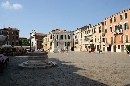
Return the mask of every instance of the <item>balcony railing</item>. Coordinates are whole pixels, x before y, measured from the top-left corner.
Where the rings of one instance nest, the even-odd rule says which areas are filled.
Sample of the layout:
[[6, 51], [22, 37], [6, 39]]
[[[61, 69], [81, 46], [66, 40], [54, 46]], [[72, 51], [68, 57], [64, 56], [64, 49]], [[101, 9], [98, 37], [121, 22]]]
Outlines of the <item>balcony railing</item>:
[[84, 36], [92, 36], [94, 34], [91, 32], [87, 34], [84, 34]]
[[51, 42], [54, 40], [52, 39], [48, 40]]
[[121, 29], [117, 29], [119, 30], [115, 30], [114, 33], [114, 34], [118, 34], [123, 33], [123, 30]]
[[87, 41], [91, 39], [87, 37], [86, 36], [84, 40]]
[[84, 41], [84, 44], [90, 44], [90, 42], [88, 41]]

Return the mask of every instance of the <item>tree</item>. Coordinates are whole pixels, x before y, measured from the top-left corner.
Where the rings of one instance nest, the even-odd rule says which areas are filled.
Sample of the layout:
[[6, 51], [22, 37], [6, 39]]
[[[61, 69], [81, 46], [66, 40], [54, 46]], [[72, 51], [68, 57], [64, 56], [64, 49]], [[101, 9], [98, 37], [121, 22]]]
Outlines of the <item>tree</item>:
[[130, 52], [130, 45], [126, 45], [126, 51], [129, 52]]
[[26, 39], [22, 39], [22, 46], [29, 46], [29, 41], [26, 37]]

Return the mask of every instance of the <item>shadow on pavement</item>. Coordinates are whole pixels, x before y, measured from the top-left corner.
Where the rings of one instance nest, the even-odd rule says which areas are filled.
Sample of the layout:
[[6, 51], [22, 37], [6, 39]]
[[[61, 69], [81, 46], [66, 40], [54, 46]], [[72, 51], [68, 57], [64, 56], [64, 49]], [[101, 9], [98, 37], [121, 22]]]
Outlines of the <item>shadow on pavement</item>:
[[[15, 57], [10, 57], [10, 62], [8, 66], [4, 71], [3, 75], [0, 75], [0, 86], [108, 86], [105, 84], [80, 75], [75, 73], [79, 70], [83, 70], [85, 69], [78, 68], [71, 64], [73, 63], [70, 62], [64, 62], [54, 58], [49, 58], [49, 60], [56, 62], [58, 66], [46, 69], [24, 69], [18, 68], [18, 66], [17, 65], [27, 60], [27, 58]], [[128, 86], [127, 84], [126, 86]]]

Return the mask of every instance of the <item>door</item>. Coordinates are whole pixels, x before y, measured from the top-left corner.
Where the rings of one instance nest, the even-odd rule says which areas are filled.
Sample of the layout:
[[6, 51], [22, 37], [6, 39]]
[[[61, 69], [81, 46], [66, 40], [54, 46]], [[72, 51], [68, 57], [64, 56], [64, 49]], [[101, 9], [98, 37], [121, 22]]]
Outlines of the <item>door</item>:
[[113, 46], [113, 51], [116, 52], [116, 45]]
[[121, 52], [124, 52], [124, 45], [121, 45]]
[[99, 49], [99, 45], [97, 45], [97, 52]]

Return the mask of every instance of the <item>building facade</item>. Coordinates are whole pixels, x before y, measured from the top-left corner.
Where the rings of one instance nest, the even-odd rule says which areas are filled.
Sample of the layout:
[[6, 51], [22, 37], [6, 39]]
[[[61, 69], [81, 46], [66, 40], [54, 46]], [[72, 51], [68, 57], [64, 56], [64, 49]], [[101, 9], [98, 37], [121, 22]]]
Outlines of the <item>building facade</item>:
[[110, 17], [104, 19], [105, 29], [106, 31], [105, 36], [108, 44], [107, 48], [106, 46], [107, 51], [116, 52], [124, 52], [125, 50], [125, 45], [130, 44], [130, 28], [129, 30], [130, 22], [130, 15], [129, 17], [130, 13], [130, 9], [126, 9], [128, 10], [123, 10], [123, 11], [110, 16]]
[[74, 35], [73, 31], [69, 31], [57, 29], [55, 30], [53, 30], [49, 33], [53, 36], [50, 37], [50, 40], [52, 48], [51, 47], [50, 52], [60, 52], [62, 50], [67, 50], [68, 49], [70, 51], [74, 49], [73, 38], [73, 33]]
[[43, 48], [46, 52], [47, 51], [53, 52], [51, 51], [52, 49], [52, 34], [48, 33], [50, 34], [48, 34], [43, 38], [43, 42], [42, 45], [43, 43]]
[[19, 30], [15, 28], [7, 27], [9, 28], [6, 28], [0, 29], [0, 35], [2, 35], [6, 36], [5, 44], [15, 46], [19, 46]]
[[74, 51], [81, 51], [82, 47], [81, 45], [83, 44], [81, 43], [82, 41], [81, 42], [82, 38], [81, 35], [82, 37], [81, 28], [77, 28], [74, 32]]
[[31, 42], [30, 40], [31, 44], [30, 46], [36, 50], [40, 49], [44, 49], [43, 48], [42, 42], [43, 44], [43, 38], [44, 38], [46, 34], [40, 33], [36, 33], [35, 29], [34, 31], [33, 29], [32, 32], [30, 34], [30, 38]]

